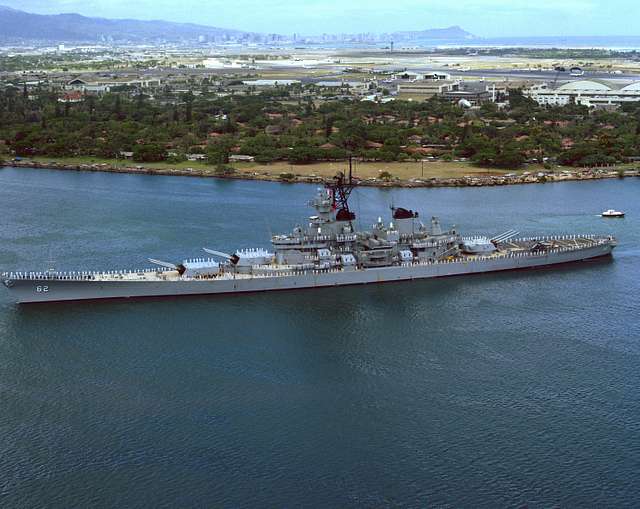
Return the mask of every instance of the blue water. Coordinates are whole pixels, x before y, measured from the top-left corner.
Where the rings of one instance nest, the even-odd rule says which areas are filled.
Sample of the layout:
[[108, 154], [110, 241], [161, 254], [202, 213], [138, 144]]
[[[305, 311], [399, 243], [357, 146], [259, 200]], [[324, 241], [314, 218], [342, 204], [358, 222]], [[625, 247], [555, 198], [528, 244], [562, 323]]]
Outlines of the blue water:
[[[387, 214], [390, 203], [418, 209], [426, 220], [432, 213], [464, 232], [497, 233], [515, 227], [524, 234], [561, 232], [614, 233], [621, 241], [613, 260], [559, 269], [360, 287], [238, 296], [15, 306], [4, 289], [0, 292], [0, 507], [9, 507], [505, 507], [637, 507], [640, 499], [640, 232], [640, 179], [473, 189], [357, 190], [352, 202], [364, 226]], [[5, 270], [55, 268], [66, 270], [146, 266], [147, 256], [172, 260], [199, 255], [202, 246], [225, 250], [264, 245], [270, 232], [285, 231], [304, 218], [313, 186], [8, 168], [0, 171], [0, 267]], [[595, 215], [606, 208], [624, 209], [625, 220], [604, 220]]]
[[[439, 48], [464, 47], [491, 48], [566, 48], [589, 49], [598, 48], [616, 50], [636, 50], [640, 48], [640, 36], [634, 35], [624, 36], [530, 36], [492, 37], [487, 38], [479, 37], [471, 39], [420, 39], [395, 42], [395, 47], [400, 50], [404, 48], [432, 50]], [[306, 47], [318, 49], [349, 50], [387, 49], [390, 41], [368, 42], [328, 42], [306, 45], [300, 42], [293, 43], [295, 47]]]

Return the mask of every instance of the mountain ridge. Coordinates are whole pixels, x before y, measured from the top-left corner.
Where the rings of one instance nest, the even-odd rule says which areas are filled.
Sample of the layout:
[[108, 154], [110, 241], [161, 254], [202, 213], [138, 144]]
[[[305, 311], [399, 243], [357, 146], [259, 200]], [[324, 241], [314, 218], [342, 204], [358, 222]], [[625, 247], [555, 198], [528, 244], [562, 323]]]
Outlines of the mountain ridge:
[[139, 42], [157, 39], [166, 40], [195, 39], [199, 37], [213, 38], [236, 37], [258, 35], [251, 32], [187, 23], [178, 23], [160, 20], [114, 19], [84, 16], [76, 13], [46, 14], [35, 14], [0, 5], [0, 38], [7, 39], [40, 40], [62, 42], [84, 42], [104, 40]]
[[[288, 37], [275, 34], [262, 34], [254, 32], [189, 23], [179, 23], [161, 20], [141, 20], [126, 18], [116, 19], [97, 17], [89, 17], [76, 13], [42, 14], [31, 13], [6, 6], [0, 4], [0, 40], [35, 40], [55, 42], [105, 42], [193, 41], [198, 40], [212, 41], [235, 40], [258, 41], [271, 37], [275, 40], [283, 41]], [[451, 40], [476, 39], [474, 35], [455, 25], [447, 28], [435, 28], [412, 31], [396, 31], [390, 35], [399, 41], [405, 41], [418, 39]]]
[[445, 28], [432, 28], [423, 30], [403, 31], [397, 31], [392, 34], [394, 37], [416, 39], [430, 39], [434, 40], [439, 39], [447, 40], [464, 39], [477, 39], [478, 37], [457, 25], [453, 25]]

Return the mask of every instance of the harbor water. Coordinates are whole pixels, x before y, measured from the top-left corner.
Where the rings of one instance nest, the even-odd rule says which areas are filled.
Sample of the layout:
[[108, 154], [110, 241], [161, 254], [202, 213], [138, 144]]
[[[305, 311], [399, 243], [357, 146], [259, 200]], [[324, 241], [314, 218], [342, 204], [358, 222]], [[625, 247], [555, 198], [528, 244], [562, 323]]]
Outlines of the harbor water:
[[[465, 234], [498, 234], [515, 227], [523, 235], [614, 233], [620, 241], [613, 258], [560, 268], [379, 285], [242, 295], [17, 306], [0, 286], [0, 507], [530, 507], [637, 507], [640, 490], [640, 179], [628, 179], [482, 188], [400, 189], [357, 188], [350, 201], [363, 229], [380, 217], [389, 222], [391, 204], [419, 211], [425, 223], [433, 215]], [[202, 246], [228, 252], [245, 247], [269, 247], [268, 238], [305, 220], [314, 185], [6, 168], [0, 170], [0, 271], [147, 268], [147, 257], [173, 261], [202, 256]], [[626, 219], [603, 219], [597, 215], [610, 207], [627, 212]]]

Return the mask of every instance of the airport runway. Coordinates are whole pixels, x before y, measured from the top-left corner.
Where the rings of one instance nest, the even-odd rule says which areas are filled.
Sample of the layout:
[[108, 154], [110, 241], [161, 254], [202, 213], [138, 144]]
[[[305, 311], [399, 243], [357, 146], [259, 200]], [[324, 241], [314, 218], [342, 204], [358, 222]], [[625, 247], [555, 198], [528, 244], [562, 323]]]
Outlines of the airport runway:
[[[524, 79], [543, 80], [553, 80], [557, 78], [559, 81], [592, 79], [617, 80], [624, 80], [629, 81], [640, 80], [640, 74], [626, 73], [620, 74], [604, 72], [593, 72], [585, 71], [583, 76], [573, 76], [568, 72], [539, 71], [525, 70], [497, 69], [471, 69], [468, 71], [462, 71], [450, 69], [445, 71], [456, 77], [477, 76]], [[433, 69], [424, 69], [420, 70], [412, 69], [418, 72], [424, 72], [433, 71]]]

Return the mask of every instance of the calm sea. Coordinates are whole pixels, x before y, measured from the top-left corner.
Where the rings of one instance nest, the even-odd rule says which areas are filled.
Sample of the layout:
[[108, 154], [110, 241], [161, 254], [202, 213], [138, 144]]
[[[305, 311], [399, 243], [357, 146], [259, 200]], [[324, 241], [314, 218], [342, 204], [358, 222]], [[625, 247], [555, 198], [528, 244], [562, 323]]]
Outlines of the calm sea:
[[[17, 306], [0, 287], [0, 507], [7, 507], [491, 507], [638, 507], [640, 496], [640, 179], [473, 189], [357, 190], [351, 202], [364, 227], [388, 213], [390, 203], [419, 210], [426, 221], [433, 213], [467, 233], [498, 233], [515, 227], [523, 233], [614, 233], [621, 242], [614, 259], [567, 268], [363, 287], [237, 296]], [[269, 233], [285, 231], [304, 219], [314, 186], [9, 168], [0, 170], [0, 266], [1, 270], [131, 268], [144, 267], [147, 256], [174, 261], [201, 255], [202, 246], [223, 250], [268, 245]], [[629, 214], [625, 220], [603, 220], [596, 215], [606, 208], [620, 208]]]

